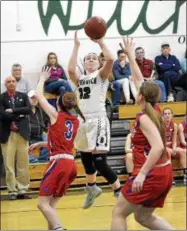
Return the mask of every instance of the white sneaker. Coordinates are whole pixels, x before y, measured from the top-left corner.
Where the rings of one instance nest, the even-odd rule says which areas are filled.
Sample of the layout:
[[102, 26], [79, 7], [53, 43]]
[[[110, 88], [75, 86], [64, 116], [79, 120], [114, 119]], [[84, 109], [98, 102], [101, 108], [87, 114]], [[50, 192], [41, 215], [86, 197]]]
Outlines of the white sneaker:
[[174, 102], [174, 98], [172, 93], [169, 93], [167, 101], [170, 102]]
[[85, 192], [86, 190], [87, 195], [86, 199], [82, 207], [83, 209], [87, 209], [87, 208], [91, 207], [94, 202], [95, 199], [102, 193], [102, 189], [95, 185], [93, 186], [86, 186]]

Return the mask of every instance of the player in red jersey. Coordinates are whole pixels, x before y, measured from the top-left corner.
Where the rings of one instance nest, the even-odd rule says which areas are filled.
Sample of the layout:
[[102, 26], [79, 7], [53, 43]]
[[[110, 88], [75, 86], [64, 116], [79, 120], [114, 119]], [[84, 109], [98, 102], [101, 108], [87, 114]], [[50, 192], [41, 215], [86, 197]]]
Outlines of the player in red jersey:
[[186, 165], [186, 149], [187, 143], [186, 145], [187, 141], [187, 116], [185, 116], [184, 121], [181, 122], [178, 127], [178, 134], [179, 138], [180, 146], [178, 149], [178, 152], [181, 158], [180, 159], [181, 166], [184, 168], [184, 184], [186, 185], [187, 172]]
[[160, 114], [155, 112], [154, 106], [157, 101], [159, 93], [159, 88], [155, 83], [146, 81], [141, 85], [137, 97], [137, 102], [142, 108], [142, 112], [137, 115], [135, 125], [131, 133], [133, 148], [133, 156], [134, 168], [131, 178], [130, 176], [122, 189], [116, 205], [113, 211], [112, 223], [111, 230], [127, 230], [126, 219], [131, 213], [134, 213], [136, 221], [147, 228], [157, 230], [173, 230], [173, 228], [163, 219], [152, 214], [156, 207], [163, 207], [165, 199], [172, 185], [172, 178], [173, 180], [171, 162], [165, 147], [164, 148], [165, 140], [165, 133], [163, 121]]
[[163, 118], [165, 129], [166, 146], [168, 151], [170, 155], [170, 156], [175, 157], [177, 153], [177, 124], [173, 122], [172, 117], [173, 119], [173, 111], [169, 108], [164, 108], [163, 111]]
[[[164, 108], [163, 113], [163, 118], [165, 127], [166, 143], [167, 150], [171, 157], [174, 158], [178, 158], [182, 167], [184, 170], [185, 172], [186, 166], [186, 151], [183, 146], [184, 142], [182, 137], [184, 137], [185, 125], [185, 121], [182, 122], [179, 126], [179, 131], [178, 131], [177, 124], [176, 124], [172, 121], [173, 115], [173, 113], [171, 109], [169, 108]], [[182, 145], [180, 141], [180, 147], [177, 147], [177, 132], [180, 132], [179, 133], [179, 139], [183, 140], [182, 141]], [[184, 184], [186, 179], [185, 176], [186, 176], [184, 173]], [[173, 183], [175, 183], [174, 181]]]
[[[56, 205], [59, 200], [66, 192], [70, 185], [74, 180], [76, 178], [77, 172], [76, 166], [73, 155], [73, 145], [75, 137], [76, 136], [79, 124], [79, 121], [76, 116], [72, 115], [70, 112], [73, 108], [79, 112], [84, 121], [84, 117], [80, 111], [77, 106], [77, 100], [75, 94], [70, 92], [60, 96], [57, 103], [58, 113], [48, 102], [43, 95], [43, 90], [44, 82], [49, 78], [50, 74], [50, 68], [46, 68], [41, 74], [40, 79], [36, 91], [36, 96], [42, 109], [46, 112], [50, 119], [50, 123], [48, 133], [48, 141], [47, 145], [49, 152], [50, 161], [41, 183], [38, 201], [38, 207], [48, 222], [48, 226], [49, 230], [63, 230], [57, 215], [56, 210]], [[45, 146], [46, 142], [41, 144]], [[37, 145], [33, 146], [36, 147]]]
[[187, 135], [187, 116], [185, 116], [184, 120], [180, 123], [178, 127], [178, 131], [180, 146], [181, 148], [186, 149], [187, 143], [186, 145]]

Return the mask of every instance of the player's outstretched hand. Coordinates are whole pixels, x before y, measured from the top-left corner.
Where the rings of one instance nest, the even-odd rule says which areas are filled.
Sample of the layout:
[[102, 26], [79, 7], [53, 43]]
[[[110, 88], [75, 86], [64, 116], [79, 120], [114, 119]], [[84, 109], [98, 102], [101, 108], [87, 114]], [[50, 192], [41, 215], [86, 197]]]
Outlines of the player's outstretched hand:
[[40, 75], [40, 79], [42, 79], [46, 80], [50, 77], [51, 73], [51, 68], [48, 66], [44, 66], [42, 69], [42, 71]]
[[104, 42], [104, 37], [103, 37], [99, 39], [91, 39], [92, 41], [100, 45], [101, 46]]
[[40, 147], [40, 143], [35, 143], [31, 145], [30, 145], [29, 149], [29, 153], [36, 149], [39, 149]]
[[75, 31], [74, 38], [74, 44], [79, 47], [80, 46], [80, 42], [77, 35], [78, 33], [79, 32]]
[[125, 39], [125, 37], [122, 37], [123, 44], [121, 43], [119, 43], [119, 44], [121, 48], [124, 52], [126, 55], [132, 54], [134, 49], [135, 43], [133, 43], [133, 38], [129, 38], [128, 35]]
[[144, 174], [140, 172], [139, 173], [134, 180], [132, 186], [132, 192], [138, 193], [138, 192], [142, 191], [143, 187], [143, 184], [146, 177], [145, 174]]

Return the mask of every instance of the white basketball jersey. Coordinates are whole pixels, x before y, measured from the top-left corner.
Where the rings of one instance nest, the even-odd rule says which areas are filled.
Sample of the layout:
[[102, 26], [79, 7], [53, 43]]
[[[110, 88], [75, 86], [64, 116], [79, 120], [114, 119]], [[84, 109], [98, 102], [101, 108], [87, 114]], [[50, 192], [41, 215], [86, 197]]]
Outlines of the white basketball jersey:
[[108, 79], [106, 80], [102, 80], [100, 76], [98, 74], [98, 70], [88, 75], [82, 75], [79, 80], [78, 90], [79, 98], [79, 107], [84, 115], [95, 114], [106, 114], [105, 101], [109, 83]]

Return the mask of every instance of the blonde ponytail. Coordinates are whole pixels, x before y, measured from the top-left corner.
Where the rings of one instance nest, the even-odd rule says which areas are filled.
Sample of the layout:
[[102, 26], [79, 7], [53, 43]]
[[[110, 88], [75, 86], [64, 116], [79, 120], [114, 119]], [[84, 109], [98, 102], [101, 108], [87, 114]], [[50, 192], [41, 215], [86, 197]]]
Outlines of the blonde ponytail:
[[[165, 147], [165, 130], [164, 123], [161, 116], [152, 106], [150, 102], [145, 102], [145, 114], [147, 114], [154, 124], [155, 124], [159, 131], [164, 145]], [[164, 157], [166, 154], [166, 148], [163, 154]]]

